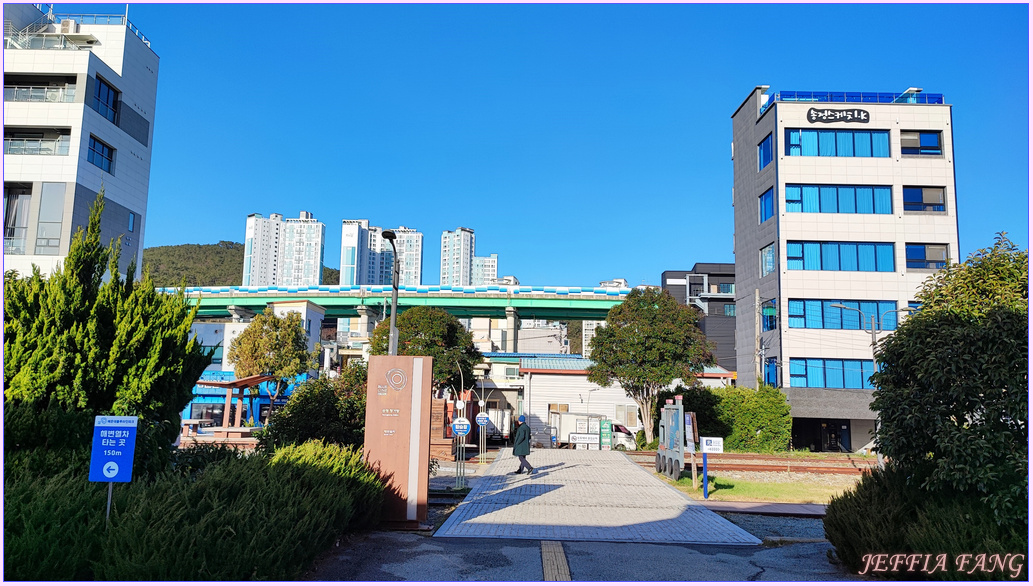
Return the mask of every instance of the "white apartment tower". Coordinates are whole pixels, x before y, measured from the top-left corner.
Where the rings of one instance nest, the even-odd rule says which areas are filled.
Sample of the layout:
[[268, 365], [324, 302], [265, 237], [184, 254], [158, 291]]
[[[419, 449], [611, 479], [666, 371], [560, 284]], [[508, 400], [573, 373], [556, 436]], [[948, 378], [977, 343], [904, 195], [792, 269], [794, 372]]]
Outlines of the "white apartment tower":
[[440, 286], [468, 286], [472, 284], [473, 261], [475, 246], [475, 237], [472, 229], [460, 227], [453, 231], [443, 231], [441, 238], [441, 263]]
[[302, 211], [297, 218], [284, 219], [281, 214], [270, 214], [268, 219], [259, 214], [250, 214], [246, 220], [245, 243], [245, 252], [242, 281], [242, 286], [309, 286], [321, 284], [323, 265], [325, 234], [325, 225], [308, 212]]
[[133, 259], [141, 271], [159, 61], [146, 38], [122, 15], [54, 15], [47, 5], [4, 4], [4, 269], [27, 275], [35, 264], [46, 275], [65, 259], [75, 229], [87, 225], [90, 208], [102, 186], [105, 192], [105, 206], [101, 222], [103, 243], [121, 237], [120, 271], [124, 274]]
[[498, 269], [497, 254], [493, 253], [486, 257], [482, 257], [474, 256], [472, 262], [472, 272], [471, 285], [478, 286], [482, 285], [497, 284], [498, 280]]
[[[389, 242], [382, 237], [383, 229], [377, 226], [369, 226], [369, 220], [363, 219], [354, 220], [344, 219], [342, 223], [341, 268], [340, 285], [390, 285], [392, 281], [391, 271], [394, 260], [393, 251]], [[417, 286], [422, 284], [423, 234], [416, 230], [401, 226], [393, 231], [396, 235], [395, 246], [398, 252], [400, 267], [399, 286]]]
[[881, 335], [893, 330], [909, 309], [921, 284], [948, 260], [959, 257], [951, 111], [941, 95], [923, 93], [919, 87], [896, 93], [840, 92], [784, 92], [767, 94], [767, 86], [757, 86], [733, 114], [734, 226], [737, 363], [740, 383], [753, 387], [758, 379], [783, 388], [791, 406], [794, 447], [825, 451], [855, 451], [871, 441], [876, 415], [869, 409], [873, 392], [868, 379], [874, 369], [871, 342], [872, 321]]

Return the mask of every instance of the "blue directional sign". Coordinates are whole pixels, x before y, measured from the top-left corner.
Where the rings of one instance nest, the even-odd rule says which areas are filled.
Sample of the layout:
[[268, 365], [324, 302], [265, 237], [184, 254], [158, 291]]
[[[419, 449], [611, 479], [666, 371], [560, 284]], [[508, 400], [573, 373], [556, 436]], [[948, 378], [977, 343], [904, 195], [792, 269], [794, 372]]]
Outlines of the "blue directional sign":
[[482, 411], [477, 414], [475, 419], [477, 424], [482, 427], [486, 426], [489, 421], [489, 417], [487, 413]]
[[468, 435], [471, 429], [471, 424], [466, 418], [460, 417], [453, 421], [451, 426], [454, 435], [461, 437]]
[[134, 416], [97, 416], [95, 422], [89, 476], [90, 482], [131, 482], [132, 473], [138, 417]]

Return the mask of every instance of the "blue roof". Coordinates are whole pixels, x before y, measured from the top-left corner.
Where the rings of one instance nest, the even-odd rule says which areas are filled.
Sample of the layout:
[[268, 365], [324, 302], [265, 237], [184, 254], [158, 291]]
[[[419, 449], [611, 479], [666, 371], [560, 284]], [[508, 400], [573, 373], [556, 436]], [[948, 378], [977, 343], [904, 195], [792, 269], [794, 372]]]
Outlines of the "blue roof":
[[483, 352], [483, 356], [487, 358], [542, 358], [565, 359], [573, 358], [577, 359], [584, 358], [579, 354], [559, 354], [537, 353], [518, 353], [496, 352]]
[[573, 358], [566, 356], [563, 358], [524, 358], [520, 360], [520, 369], [562, 370], [571, 371], [583, 371], [593, 364], [592, 360], [581, 358]]

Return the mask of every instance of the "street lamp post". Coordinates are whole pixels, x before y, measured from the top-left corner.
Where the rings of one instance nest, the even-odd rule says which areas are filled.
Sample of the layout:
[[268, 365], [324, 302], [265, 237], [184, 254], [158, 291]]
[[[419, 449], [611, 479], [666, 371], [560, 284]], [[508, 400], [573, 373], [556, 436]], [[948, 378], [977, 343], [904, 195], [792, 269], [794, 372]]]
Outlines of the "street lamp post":
[[392, 304], [389, 331], [389, 356], [396, 356], [398, 347], [398, 331], [396, 327], [396, 320], [399, 284], [399, 260], [395, 243], [396, 235], [393, 230], [383, 230], [382, 237], [390, 242], [393, 251], [392, 274]]

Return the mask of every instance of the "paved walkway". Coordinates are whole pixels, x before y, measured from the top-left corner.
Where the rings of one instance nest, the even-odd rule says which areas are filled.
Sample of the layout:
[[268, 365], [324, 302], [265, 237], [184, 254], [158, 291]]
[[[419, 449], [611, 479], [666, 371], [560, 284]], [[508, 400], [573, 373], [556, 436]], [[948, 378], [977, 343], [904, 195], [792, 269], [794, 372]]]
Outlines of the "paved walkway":
[[538, 450], [527, 458], [537, 467], [534, 476], [508, 474], [518, 468], [518, 462], [508, 447], [503, 450], [463, 501], [434, 535], [438, 537], [466, 537], [524, 539], [552, 541], [593, 541], [639, 543], [720, 545], [760, 545], [760, 540], [663, 482], [619, 452], [568, 450]]

